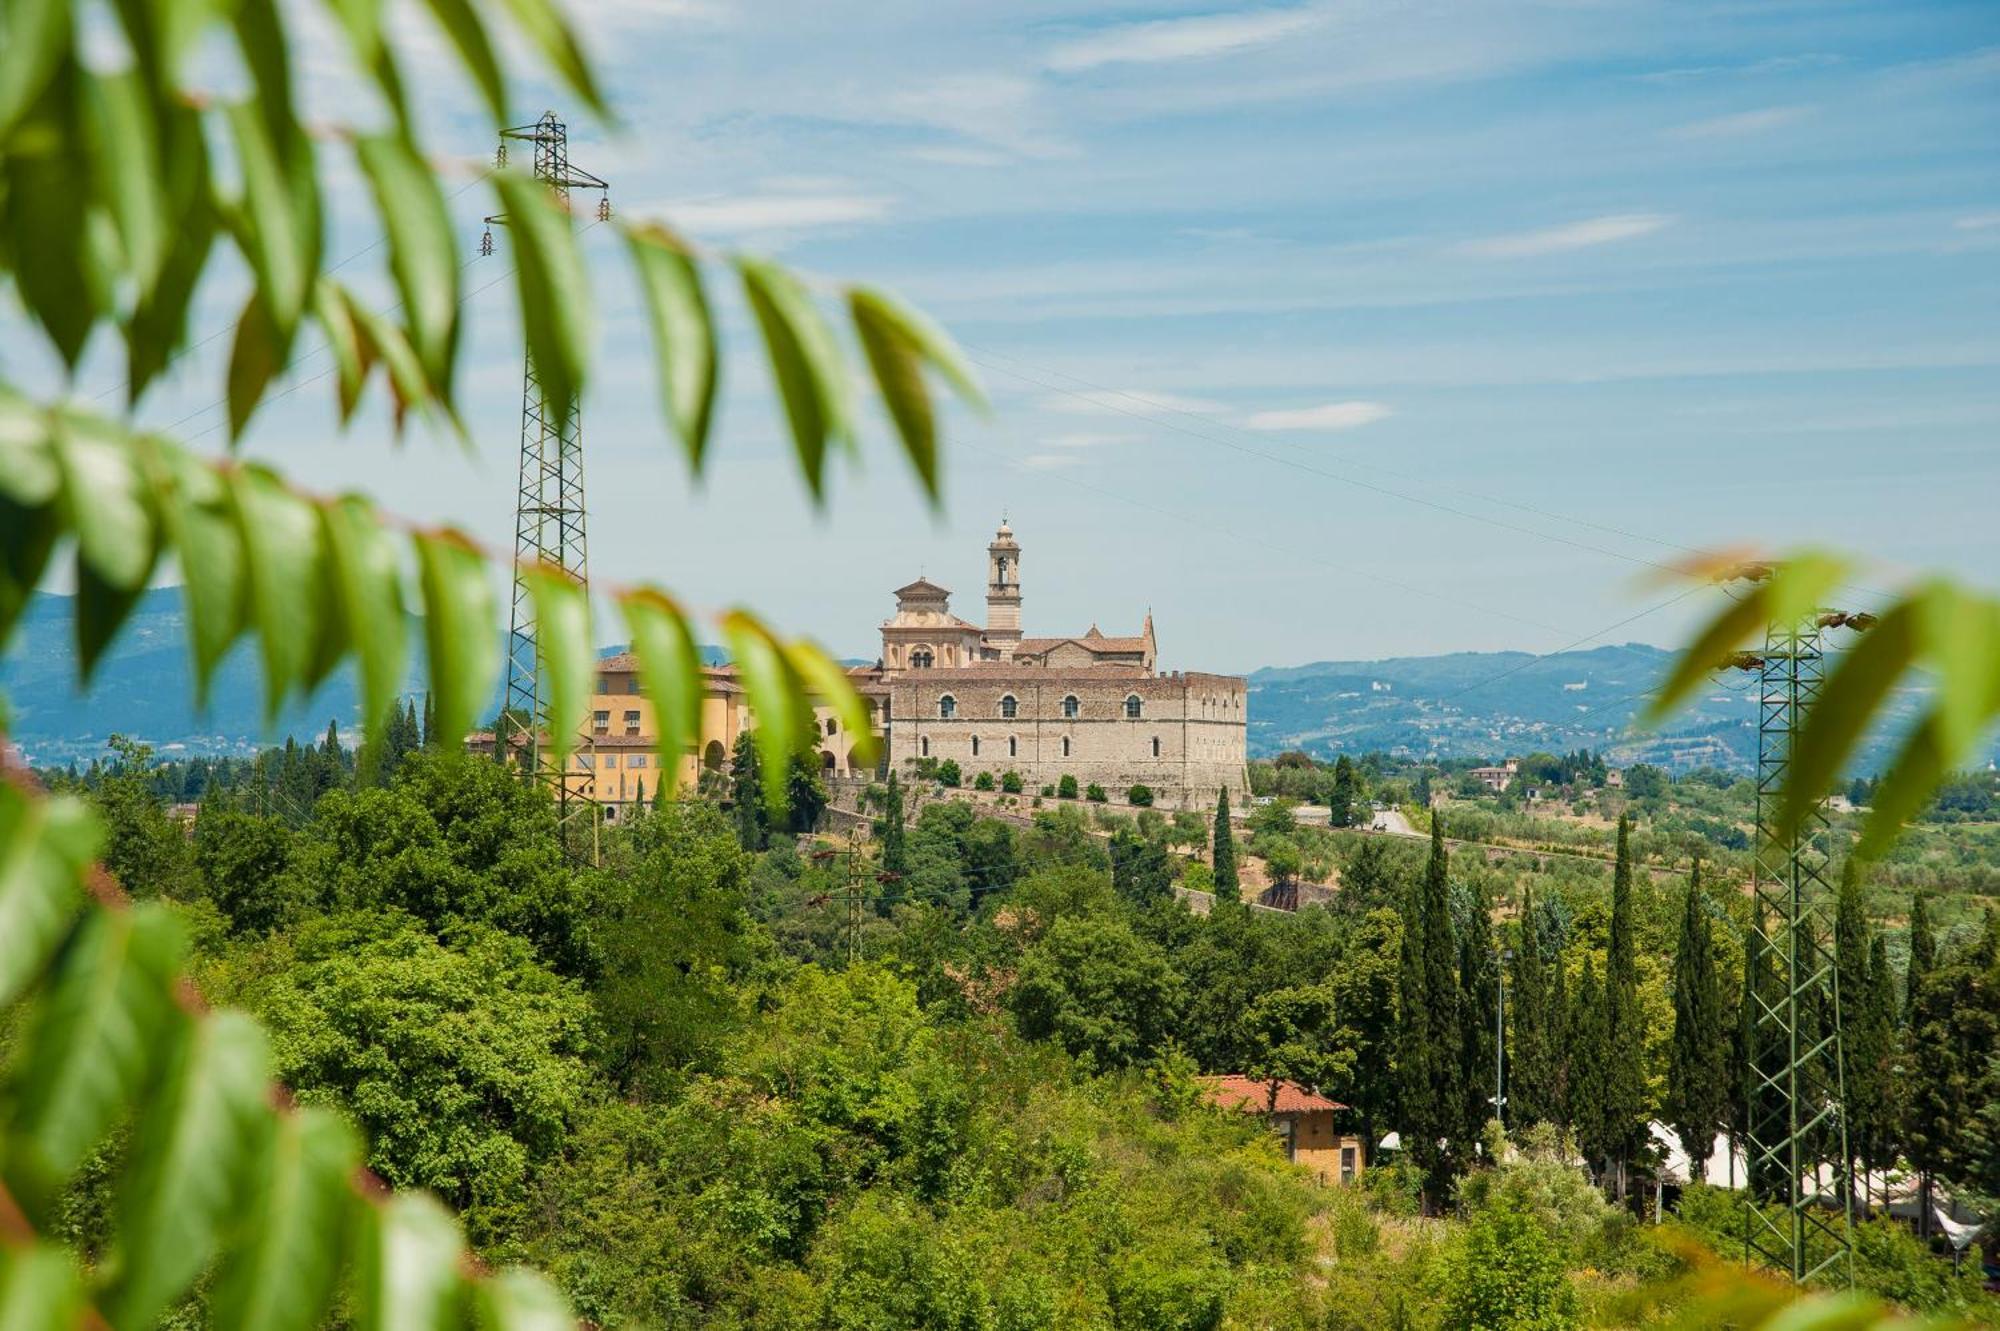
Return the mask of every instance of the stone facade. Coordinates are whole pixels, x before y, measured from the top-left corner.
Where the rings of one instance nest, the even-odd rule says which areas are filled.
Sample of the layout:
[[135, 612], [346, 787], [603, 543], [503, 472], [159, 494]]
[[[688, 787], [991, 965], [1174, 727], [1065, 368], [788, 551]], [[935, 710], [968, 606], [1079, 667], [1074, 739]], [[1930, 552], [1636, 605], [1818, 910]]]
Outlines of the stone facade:
[[1163, 808], [1210, 806], [1224, 787], [1239, 801], [1247, 797], [1247, 683], [1239, 677], [1155, 669], [1156, 642], [1150, 613], [1137, 636], [1108, 637], [1095, 626], [1073, 637], [1030, 637], [1022, 635], [1020, 547], [1004, 523], [988, 549], [988, 629], [981, 629], [950, 613], [948, 590], [924, 578], [897, 590], [897, 614], [882, 625], [882, 657], [866, 690], [886, 704], [889, 761], [907, 773], [925, 760], [955, 760], [968, 784], [980, 772], [1018, 772], [1031, 793], [1070, 774], [1081, 788], [1096, 783], [1118, 799], [1133, 785], [1149, 786]]

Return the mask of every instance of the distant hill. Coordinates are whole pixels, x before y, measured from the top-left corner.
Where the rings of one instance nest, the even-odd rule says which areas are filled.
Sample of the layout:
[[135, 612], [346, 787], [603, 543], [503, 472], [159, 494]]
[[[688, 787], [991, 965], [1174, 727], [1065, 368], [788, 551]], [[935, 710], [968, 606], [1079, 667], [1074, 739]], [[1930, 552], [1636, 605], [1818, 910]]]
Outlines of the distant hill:
[[[1745, 772], [1755, 767], [1758, 702], [1747, 677], [1724, 678], [1704, 691], [1659, 734], [1635, 735], [1630, 725], [1665, 674], [1675, 654], [1657, 647], [1636, 643], [1565, 652], [1542, 658], [1519, 652], [1469, 653], [1363, 661], [1333, 661], [1255, 671], [1250, 677], [1250, 749], [1255, 757], [1297, 748], [1318, 756], [1379, 750], [1415, 757], [1499, 757], [1535, 751], [1609, 750], [1617, 763], [1649, 762], [1680, 770], [1707, 764]], [[1889, 724], [1864, 746], [1857, 768], [1875, 771], [1886, 763], [1892, 738], [1914, 714], [1929, 691], [1921, 688], [1901, 692], [1891, 703]]]
[[[1679, 769], [1709, 764], [1747, 771], [1755, 759], [1756, 705], [1745, 679], [1727, 680], [1705, 692], [1660, 735], [1634, 736], [1629, 723], [1665, 671], [1673, 654], [1656, 647], [1628, 643], [1538, 658], [1518, 652], [1464, 653], [1367, 661], [1326, 661], [1252, 673], [1249, 744], [1254, 757], [1297, 748], [1320, 756], [1381, 750], [1421, 757], [1503, 756], [1538, 750], [1609, 749], [1618, 762], [1648, 761]], [[263, 724], [261, 666], [252, 643], [240, 644], [218, 671], [208, 712], [196, 713], [179, 588], [147, 592], [86, 693], [76, 690], [72, 598], [43, 594], [32, 601], [12, 649], [0, 663], [0, 685], [13, 709], [12, 734], [32, 763], [54, 764], [100, 756], [111, 733], [131, 734], [169, 752], [241, 755], [290, 735], [319, 736], [331, 719], [345, 732], [357, 728], [358, 698], [351, 671], [336, 672], [306, 704], [290, 706], [268, 730]], [[409, 691], [422, 690], [421, 637], [413, 624]], [[1879, 737], [1866, 748], [1860, 768], [1875, 770], [1886, 761], [1886, 740]], [[1895, 714], [1907, 719], [1925, 694], [1920, 688], [1895, 699]], [[702, 649], [710, 663], [728, 659], [721, 647]]]
[[[288, 706], [271, 728], [264, 725], [262, 667], [253, 642], [241, 642], [222, 663], [211, 686], [211, 704], [204, 714], [193, 707], [193, 677], [179, 587], [148, 590], [98, 669], [88, 692], [75, 689], [76, 663], [71, 597], [38, 593], [29, 606], [12, 647], [0, 662], [0, 687], [13, 711], [10, 733], [32, 763], [55, 764], [101, 756], [111, 733], [136, 736], [169, 753], [247, 754], [289, 735], [322, 736], [331, 719], [344, 733], [358, 730], [359, 695], [351, 669], [337, 670], [306, 703]], [[412, 660], [404, 686], [413, 693], [424, 689], [420, 625], [413, 620], [410, 638]], [[704, 647], [705, 660], [726, 660], [721, 648]], [[498, 710], [498, 693], [486, 711]]]

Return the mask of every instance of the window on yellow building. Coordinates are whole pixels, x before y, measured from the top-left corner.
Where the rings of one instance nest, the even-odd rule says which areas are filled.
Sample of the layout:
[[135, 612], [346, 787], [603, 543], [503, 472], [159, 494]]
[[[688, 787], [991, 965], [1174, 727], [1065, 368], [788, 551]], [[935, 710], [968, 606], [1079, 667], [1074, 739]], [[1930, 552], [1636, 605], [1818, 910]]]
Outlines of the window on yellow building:
[[593, 718], [593, 729], [600, 734], [608, 731], [610, 714], [608, 710], [594, 711]]
[[622, 717], [627, 735], [634, 735], [639, 734], [641, 714], [637, 709], [629, 709], [625, 711]]

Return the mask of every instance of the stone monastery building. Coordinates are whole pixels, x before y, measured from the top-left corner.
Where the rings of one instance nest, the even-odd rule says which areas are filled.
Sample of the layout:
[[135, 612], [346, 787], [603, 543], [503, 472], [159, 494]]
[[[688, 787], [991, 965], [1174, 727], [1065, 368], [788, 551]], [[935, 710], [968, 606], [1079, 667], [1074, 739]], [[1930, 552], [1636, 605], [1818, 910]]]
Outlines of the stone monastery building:
[[[887, 760], [908, 777], [925, 761], [956, 760], [967, 786], [982, 772], [1019, 772], [1030, 794], [1071, 774], [1081, 790], [1096, 782], [1115, 799], [1142, 784], [1167, 808], [1212, 805], [1222, 787], [1240, 804], [1247, 797], [1246, 682], [1241, 677], [1158, 671], [1151, 614], [1135, 637], [1108, 637], [1094, 625], [1077, 637], [1027, 637], [1022, 632], [1021, 549], [1004, 522], [988, 549], [987, 625], [983, 628], [951, 614], [948, 589], [921, 578], [897, 590], [897, 614], [881, 625], [881, 658], [849, 672], [886, 741]], [[605, 806], [610, 821], [656, 794], [663, 780], [688, 789], [725, 767], [738, 736], [756, 722], [732, 665], [706, 667], [699, 742], [671, 774], [654, 766], [655, 727], [651, 703], [641, 692], [637, 661], [628, 651], [602, 660], [569, 772], [578, 793]], [[821, 759], [828, 777], [867, 778], [854, 762], [855, 735], [844, 732], [830, 708], [815, 708]], [[491, 731], [467, 739], [474, 751], [492, 752]]]
[[956, 761], [968, 784], [980, 771], [1020, 773], [1030, 793], [1068, 774], [1082, 786], [1099, 783], [1117, 799], [1132, 785], [1146, 785], [1167, 808], [1210, 805], [1223, 787], [1239, 802], [1247, 796], [1246, 734], [1247, 682], [1239, 676], [1157, 671], [1154, 625], [1149, 612], [1136, 636], [1106, 636], [1094, 623], [1079, 636], [1024, 636], [1021, 547], [1004, 521], [987, 550], [986, 624], [983, 628], [951, 614], [948, 589], [922, 578], [897, 590], [897, 613], [881, 626], [882, 653], [874, 671], [856, 672], [864, 693], [880, 699], [891, 763], [906, 773], [924, 759]]

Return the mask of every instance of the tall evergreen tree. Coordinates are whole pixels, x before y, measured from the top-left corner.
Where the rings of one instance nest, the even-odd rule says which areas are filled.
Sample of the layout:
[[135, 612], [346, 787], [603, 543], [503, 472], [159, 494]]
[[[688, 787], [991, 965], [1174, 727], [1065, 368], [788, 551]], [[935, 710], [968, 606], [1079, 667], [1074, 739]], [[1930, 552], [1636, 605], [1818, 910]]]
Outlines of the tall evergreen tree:
[[1212, 863], [1215, 896], [1220, 900], [1235, 901], [1240, 899], [1240, 883], [1231, 822], [1227, 788], [1220, 791], [1214, 819]]
[[1358, 788], [1355, 766], [1345, 753], [1337, 757], [1328, 798], [1329, 808], [1329, 825], [1337, 827], [1353, 826]]
[[1483, 1139], [1486, 1123], [1501, 1111], [1496, 1103], [1496, 1036], [1499, 976], [1491, 923], [1491, 903], [1484, 888], [1476, 883], [1466, 894], [1459, 937], [1459, 969], [1461, 1004], [1460, 1068], [1464, 1099], [1459, 1137], [1468, 1150]]
[[1638, 1006], [1636, 964], [1633, 935], [1633, 887], [1629, 816], [1621, 816], [1618, 829], [1604, 995], [1606, 1031], [1604, 1081], [1602, 1094], [1603, 1132], [1602, 1145], [1613, 1168], [1618, 1196], [1624, 1196], [1626, 1165], [1645, 1143], [1647, 1098], [1643, 1059], [1645, 1028]]
[[1920, 892], [1913, 898], [1909, 926], [1909, 952], [1904, 989], [1904, 1010], [1906, 1025], [1911, 1022], [1918, 992], [1936, 962], [1935, 939], [1930, 922], [1927, 898]]
[[1443, 820], [1433, 815], [1430, 859], [1405, 912], [1403, 950], [1398, 973], [1403, 1028], [1398, 1061], [1401, 1099], [1401, 1132], [1408, 1153], [1425, 1175], [1425, 1196], [1432, 1208], [1441, 1204], [1449, 1189], [1457, 1159], [1468, 1143], [1461, 1139], [1464, 1096], [1460, 1067], [1462, 1046], [1457, 947], [1451, 924], [1448, 866], [1443, 840]]
[[438, 740], [435, 730], [435, 716], [433, 696], [429, 690], [424, 693], [424, 705], [421, 724], [421, 730], [417, 735], [417, 742], [424, 748], [432, 747]]
[[1674, 1023], [1667, 1078], [1667, 1116], [1691, 1162], [1691, 1174], [1698, 1178], [1712, 1152], [1717, 1133], [1724, 1125], [1729, 1112], [1728, 1074], [1731, 1033], [1727, 1027], [1709, 919], [1709, 903], [1701, 885], [1699, 860], [1692, 866], [1673, 968]]
[[[1854, 1094], [1861, 1063], [1872, 1056], [1860, 1018], [1869, 978], [1870, 927], [1867, 919], [1858, 858], [1850, 855], [1844, 864], [1836, 896], [1834, 928], [1835, 994], [1840, 1005], [1843, 1067], [1842, 1071], [1847, 1093], [1844, 1108], [1848, 1118], [1846, 1176], [1851, 1178], [1859, 1144], [1854, 1118], [1857, 1105]], [[1831, 1028], [1831, 1012], [1822, 1016], [1822, 1029]]]
[[1573, 1070], [1572, 1029], [1566, 966], [1562, 950], [1545, 934], [1539, 941], [1547, 958], [1548, 990], [1544, 1010], [1544, 1036], [1547, 1053], [1546, 1067], [1548, 1079], [1544, 1091], [1548, 1121], [1574, 1132], [1570, 1089]]
[[1898, 1011], [1885, 934], [1876, 929], [1870, 939], [1865, 989], [1856, 1002], [1843, 990], [1842, 997], [1847, 1059], [1846, 1077], [1851, 1147], [1866, 1170], [1887, 1170], [1900, 1154], [1897, 1060]]
[[768, 846], [770, 818], [763, 788], [760, 756], [750, 733], [746, 730], [738, 736], [732, 755], [730, 775], [734, 819], [739, 842], [746, 851], [761, 851]]
[[1512, 963], [1512, 987], [1508, 1008], [1510, 1042], [1507, 1083], [1507, 1120], [1518, 1125], [1556, 1121], [1551, 1060], [1555, 1049], [1549, 1037], [1549, 968], [1542, 951], [1541, 931], [1537, 925], [1532, 884], [1524, 889], [1519, 938]]
[[883, 826], [881, 846], [881, 867], [884, 872], [901, 876], [909, 872], [904, 807], [904, 795], [896, 772], [892, 769], [888, 776], [883, 808]]
[[1612, 1154], [1612, 1131], [1606, 1111], [1608, 1075], [1607, 1043], [1609, 1036], [1607, 1004], [1599, 981], [1594, 954], [1585, 949], [1583, 966], [1568, 1019], [1569, 1087], [1569, 1117], [1580, 1149], [1589, 1159], [1606, 1159]]

